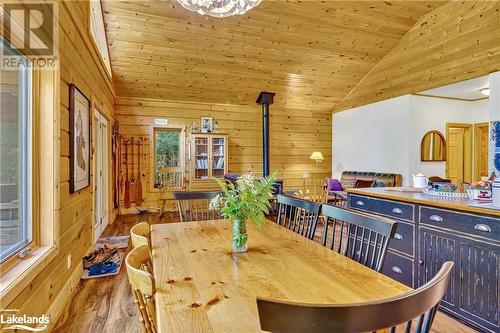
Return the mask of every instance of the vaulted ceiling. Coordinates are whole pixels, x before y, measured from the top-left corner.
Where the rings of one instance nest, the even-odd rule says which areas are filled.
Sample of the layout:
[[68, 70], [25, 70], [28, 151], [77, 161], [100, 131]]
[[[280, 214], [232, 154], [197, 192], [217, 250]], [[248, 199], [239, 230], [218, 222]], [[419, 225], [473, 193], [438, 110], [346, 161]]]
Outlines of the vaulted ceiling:
[[276, 101], [286, 108], [323, 111], [332, 110], [370, 71], [398, 42], [421, 17], [447, 1], [426, 1], [281, 1], [263, 0], [261, 4], [244, 15], [218, 19], [203, 16], [187, 11], [175, 1], [104, 1], [103, 6], [116, 95], [120, 96], [236, 104], [254, 104], [258, 93], [263, 90], [277, 92]]

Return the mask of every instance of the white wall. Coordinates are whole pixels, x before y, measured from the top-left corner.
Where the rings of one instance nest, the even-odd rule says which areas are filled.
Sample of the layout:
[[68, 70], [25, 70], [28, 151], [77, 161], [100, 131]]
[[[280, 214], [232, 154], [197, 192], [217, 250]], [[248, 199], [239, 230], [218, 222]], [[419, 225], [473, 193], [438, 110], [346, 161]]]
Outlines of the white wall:
[[399, 97], [333, 114], [333, 146], [332, 169], [333, 177], [338, 178], [344, 170], [400, 173], [403, 177], [403, 185], [408, 186], [412, 184], [411, 175], [421, 172], [428, 176], [445, 176], [445, 162], [420, 162], [420, 147], [422, 138], [426, 132], [437, 129], [445, 136], [446, 122], [463, 123], [476, 123], [488, 121], [489, 106], [487, 100], [472, 102], [409, 95]]
[[446, 162], [420, 162], [421, 152], [420, 150], [422, 137], [430, 130], [439, 130], [446, 138], [446, 123], [465, 123], [472, 124], [488, 121], [489, 106], [488, 99], [473, 102], [436, 98], [432, 98], [412, 95], [410, 99], [410, 122], [411, 120], [410, 145], [411, 152], [410, 159], [412, 163], [410, 166], [410, 174], [422, 173], [428, 176], [439, 176], [444, 178], [446, 175]]
[[409, 95], [407, 95], [333, 114], [332, 120], [333, 124], [333, 144], [332, 173], [335, 178], [339, 178], [342, 171], [348, 170], [398, 173], [403, 175], [403, 180], [408, 179], [409, 171], [409, 122]]

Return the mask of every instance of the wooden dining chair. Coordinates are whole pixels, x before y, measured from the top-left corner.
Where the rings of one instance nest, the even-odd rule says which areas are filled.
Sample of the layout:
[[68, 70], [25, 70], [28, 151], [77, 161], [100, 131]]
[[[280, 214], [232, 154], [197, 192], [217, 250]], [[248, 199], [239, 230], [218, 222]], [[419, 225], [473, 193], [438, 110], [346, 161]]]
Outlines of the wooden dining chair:
[[324, 227], [322, 242], [323, 245], [356, 261], [377, 271], [381, 271], [387, 250], [389, 241], [396, 234], [397, 223], [393, 220], [370, 214], [358, 212], [341, 207], [332, 205], [322, 205], [321, 214], [326, 219]]
[[172, 212], [176, 210], [177, 206], [174, 199], [173, 194], [176, 191], [183, 191], [186, 187], [182, 169], [178, 167], [165, 167], [160, 169], [157, 175], [157, 185], [159, 192], [159, 201], [160, 207], [159, 216], [162, 217], [166, 211]]
[[375, 301], [360, 303], [332, 305], [328, 304], [308, 304], [268, 299], [257, 297], [257, 304], [261, 328], [263, 331], [276, 332], [373, 332], [377, 330], [388, 329], [392, 333], [396, 332], [396, 326], [405, 324], [404, 332], [410, 332], [413, 324], [413, 319], [418, 318], [414, 327], [413, 333], [428, 333], [430, 329], [442, 298], [446, 291], [454, 262], [445, 262], [434, 278], [420, 288], [398, 296]]
[[142, 222], [133, 226], [130, 230], [130, 234], [132, 243], [132, 247], [135, 248], [139, 246], [144, 245], [150, 246], [150, 227], [148, 223], [146, 222]]
[[177, 202], [181, 222], [211, 220], [220, 219], [221, 215], [219, 210], [210, 210], [209, 206], [212, 199], [219, 194], [223, 193], [219, 191], [178, 191], [174, 193], [174, 198]]
[[150, 271], [148, 270], [151, 264], [151, 256], [149, 247], [145, 245], [140, 246], [132, 249], [127, 256], [125, 260], [129, 282], [130, 282], [135, 303], [139, 312], [139, 318], [144, 332], [153, 333], [157, 333], [156, 324], [156, 314], [154, 296], [156, 290], [154, 277]]
[[307, 200], [279, 194], [277, 196], [277, 201], [279, 205], [278, 212], [277, 223], [307, 238], [313, 240], [318, 222], [321, 205]]
[[327, 188], [323, 178], [303, 178], [302, 188], [300, 192], [301, 198], [317, 203], [323, 203], [327, 202]]

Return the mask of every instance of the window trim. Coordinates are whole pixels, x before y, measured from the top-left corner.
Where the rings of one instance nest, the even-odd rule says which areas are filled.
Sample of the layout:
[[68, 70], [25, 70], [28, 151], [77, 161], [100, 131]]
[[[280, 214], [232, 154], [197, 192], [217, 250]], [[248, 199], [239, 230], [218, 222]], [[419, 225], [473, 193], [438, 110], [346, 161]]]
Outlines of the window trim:
[[[186, 159], [185, 154], [186, 148], [185, 144], [186, 140], [186, 126], [182, 125], [151, 125], [150, 128], [150, 160], [151, 170], [156, 170], [156, 151], [155, 132], [158, 130], [175, 130], [180, 132], [180, 143], [179, 143], [181, 150], [179, 153], [180, 157], [179, 161], [181, 168], [182, 175], [185, 177], [185, 163]], [[160, 192], [159, 188], [155, 188], [154, 184], [155, 180], [156, 174], [155, 172], [150, 172], [150, 192]]]
[[[33, 235], [32, 240], [27, 246], [32, 247], [32, 253], [22, 259], [14, 256], [0, 265], [2, 276], [0, 280], [0, 296], [3, 304], [7, 305], [32, 282], [31, 281], [59, 254], [59, 240], [57, 236], [59, 232], [59, 217], [57, 213], [59, 204], [59, 192], [58, 183], [60, 150], [58, 137], [60, 128], [59, 121], [59, 70], [43, 70], [35, 68], [32, 72], [33, 91], [32, 96], [33, 133], [30, 141], [33, 145], [32, 164], [33, 171], [32, 180], [32, 193], [36, 193], [32, 199], [32, 205]], [[44, 147], [43, 152], [43, 164], [41, 157], [42, 152], [40, 147]]]
[[[33, 96], [33, 92], [35, 88], [33, 80], [33, 70], [22, 65], [20, 69], [18, 92], [21, 98], [19, 105], [22, 111], [19, 119], [21, 119], [21, 133], [19, 134], [21, 143], [21, 150], [20, 163], [23, 167], [21, 171], [21, 193], [18, 217], [21, 222], [21, 231], [23, 239], [12, 246], [5, 252], [0, 255], [0, 264], [11, 262], [11, 258], [15, 256], [25, 248], [30, 246], [33, 241], [33, 226], [34, 222], [32, 214], [33, 210], [32, 194], [33, 165], [29, 163], [33, 150], [33, 135], [34, 125], [32, 104]], [[10, 50], [20, 56], [25, 56], [14, 50]], [[2, 46], [9, 48], [4, 41]]]
[[[110, 79], [112, 76], [112, 69], [109, 48], [105, 28], [104, 15], [102, 7], [102, 4], [100, 0], [89, 0], [89, 21], [88, 28], [91, 38], [90, 38], [102, 64]], [[92, 28], [94, 23], [99, 25], [96, 25], [96, 29], [101, 30], [98, 26], [102, 28], [102, 31], [97, 31], [95, 32], [102, 36], [103, 40], [97, 40], [99, 36], [95, 36]], [[94, 16], [95, 12], [93, 7], [94, 2], [98, 4], [100, 15], [99, 17]], [[98, 43], [104, 43], [105, 49], [105, 55], [103, 55], [100, 47]], [[97, 19], [100, 22], [96, 22]]]

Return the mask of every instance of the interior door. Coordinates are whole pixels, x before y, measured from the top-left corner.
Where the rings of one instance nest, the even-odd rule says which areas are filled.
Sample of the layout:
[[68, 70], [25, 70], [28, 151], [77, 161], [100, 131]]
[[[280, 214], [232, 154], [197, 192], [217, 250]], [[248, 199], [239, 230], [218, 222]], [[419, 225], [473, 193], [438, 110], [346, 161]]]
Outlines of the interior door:
[[475, 166], [474, 170], [475, 178], [474, 180], [479, 180], [483, 177], [487, 177], [489, 172], [488, 167], [489, 140], [489, 125], [487, 122], [485, 123], [474, 124], [475, 140], [474, 150], [475, 152]]
[[93, 239], [94, 243], [98, 240], [107, 225], [109, 221], [108, 207], [109, 203], [108, 196], [108, 160], [109, 156], [108, 135], [108, 122], [97, 109], [94, 109], [93, 124], [94, 171], [93, 175], [94, 185], [94, 210]]
[[225, 137], [212, 137], [211, 140], [212, 162], [212, 170], [211, 177], [218, 178], [223, 178], [225, 173], [226, 158], [225, 153], [225, 147], [226, 143], [225, 141]]
[[472, 140], [471, 131], [472, 125], [468, 124], [447, 124], [447, 138], [446, 142], [447, 146], [446, 173], [446, 177], [455, 183], [470, 182], [472, 181]]

